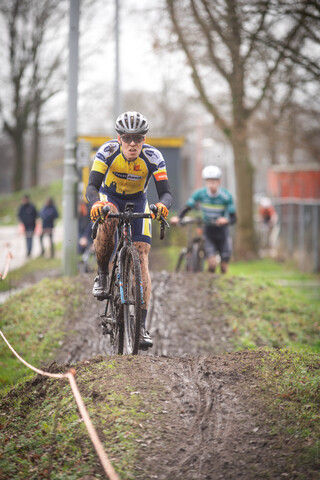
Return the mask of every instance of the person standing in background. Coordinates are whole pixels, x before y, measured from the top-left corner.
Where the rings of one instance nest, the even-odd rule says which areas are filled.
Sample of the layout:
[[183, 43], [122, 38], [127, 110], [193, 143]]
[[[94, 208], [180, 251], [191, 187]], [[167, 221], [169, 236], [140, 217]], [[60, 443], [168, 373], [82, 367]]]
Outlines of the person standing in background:
[[58, 219], [58, 212], [52, 198], [48, 198], [44, 206], [40, 212], [40, 216], [42, 220], [42, 231], [40, 237], [41, 252], [41, 256], [43, 256], [45, 252], [43, 238], [44, 240], [44, 235], [48, 235], [50, 243], [50, 254], [52, 259], [54, 256], [54, 247], [53, 236], [54, 222], [57, 217]]
[[38, 216], [36, 208], [33, 203], [30, 202], [30, 196], [26, 194], [22, 198], [22, 203], [19, 208], [18, 213], [18, 217], [20, 221], [24, 226], [24, 230], [26, 239], [27, 251], [27, 257], [30, 258], [32, 250], [33, 237], [36, 225], [36, 220]]

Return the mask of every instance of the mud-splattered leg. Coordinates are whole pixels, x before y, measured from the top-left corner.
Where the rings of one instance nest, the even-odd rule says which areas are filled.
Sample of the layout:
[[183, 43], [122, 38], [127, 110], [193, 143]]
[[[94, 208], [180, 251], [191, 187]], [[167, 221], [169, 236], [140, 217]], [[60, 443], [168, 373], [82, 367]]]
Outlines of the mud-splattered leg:
[[[94, 246], [98, 267], [98, 273], [108, 273], [109, 261], [114, 249], [115, 243], [115, 232], [117, 227], [118, 221], [117, 219], [106, 219], [103, 224], [100, 224], [98, 229], [97, 236], [94, 242]], [[112, 205], [110, 205], [110, 210], [113, 212], [117, 212], [117, 209]]]
[[142, 242], [134, 242], [135, 245], [139, 254], [140, 262], [141, 267], [142, 281], [144, 296], [144, 302], [143, 309], [147, 310], [151, 293], [151, 280], [149, 272], [149, 257], [150, 245], [146, 243]]
[[141, 310], [141, 328], [140, 341], [139, 348], [145, 350], [153, 346], [152, 340], [149, 334], [146, 330], [146, 321], [148, 310], [148, 306], [150, 298], [151, 292], [151, 281], [148, 264], [149, 258], [150, 245], [146, 243], [142, 242], [135, 242], [135, 245], [139, 254], [141, 269], [143, 290], [144, 300], [144, 304]]

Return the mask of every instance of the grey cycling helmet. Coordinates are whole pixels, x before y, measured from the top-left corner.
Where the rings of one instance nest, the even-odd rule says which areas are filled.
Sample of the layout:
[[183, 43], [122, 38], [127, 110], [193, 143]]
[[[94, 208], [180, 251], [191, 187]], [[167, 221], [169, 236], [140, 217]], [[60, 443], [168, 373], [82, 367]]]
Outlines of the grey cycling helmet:
[[115, 128], [119, 135], [126, 134], [140, 134], [144, 135], [149, 131], [149, 126], [146, 117], [138, 112], [133, 111], [129, 111], [119, 115], [116, 121]]
[[222, 172], [220, 168], [216, 166], [212, 165], [208, 165], [210, 166], [206, 166], [202, 171], [202, 178], [206, 180], [209, 179], [220, 179], [222, 175]]

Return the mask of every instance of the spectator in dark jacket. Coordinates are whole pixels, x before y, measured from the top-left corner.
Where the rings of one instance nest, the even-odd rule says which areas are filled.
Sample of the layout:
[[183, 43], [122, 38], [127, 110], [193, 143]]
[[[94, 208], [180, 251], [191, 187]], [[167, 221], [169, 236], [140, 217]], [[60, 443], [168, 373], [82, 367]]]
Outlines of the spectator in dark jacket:
[[58, 212], [52, 198], [48, 198], [45, 204], [40, 213], [40, 216], [42, 220], [42, 231], [40, 237], [41, 251], [41, 255], [44, 255], [45, 252], [43, 240], [44, 239], [44, 235], [48, 235], [50, 242], [50, 248], [51, 258], [55, 257], [54, 256], [54, 247], [53, 236], [54, 222], [57, 217], [58, 219]]
[[29, 195], [24, 195], [22, 198], [22, 203], [19, 208], [18, 213], [18, 217], [24, 226], [25, 236], [26, 236], [27, 252], [27, 257], [31, 256], [33, 237], [35, 229], [36, 224], [36, 220], [38, 215], [36, 208], [30, 201]]
[[78, 205], [78, 239], [79, 237], [78, 244], [78, 253], [83, 254], [87, 247], [91, 245], [93, 241], [91, 237], [92, 223], [90, 217], [90, 213], [88, 205], [84, 200], [81, 200]]

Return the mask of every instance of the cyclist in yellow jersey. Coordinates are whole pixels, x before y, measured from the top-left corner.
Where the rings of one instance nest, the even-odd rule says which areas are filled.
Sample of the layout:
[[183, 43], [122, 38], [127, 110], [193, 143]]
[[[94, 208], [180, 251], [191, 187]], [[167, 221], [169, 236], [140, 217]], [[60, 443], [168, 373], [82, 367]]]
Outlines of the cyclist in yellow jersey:
[[[134, 212], [149, 212], [147, 197], [146, 193], [150, 179], [154, 178], [159, 200], [157, 204], [158, 210], [156, 217], [159, 221], [161, 215], [167, 217], [172, 201], [167, 174], [165, 161], [159, 150], [145, 143], [146, 135], [149, 129], [146, 117], [136, 111], [129, 111], [120, 115], [116, 121], [115, 128], [117, 132], [117, 139], [106, 142], [98, 150], [90, 173], [86, 196], [91, 207], [91, 220], [95, 221], [101, 213], [102, 206], [108, 204], [112, 212], [123, 211], [126, 203], [129, 201], [135, 204]], [[140, 347], [152, 347], [152, 340], [145, 327], [145, 323], [151, 290], [151, 283], [148, 266], [148, 259], [151, 243], [151, 222], [147, 219], [134, 219], [132, 226], [133, 240], [138, 251], [140, 259], [144, 296], [144, 308], [142, 312]], [[94, 281], [93, 294], [99, 301], [107, 297], [107, 282], [109, 263], [115, 244], [115, 235], [117, 220], [111, 219], [100, 224], [94, 244], [98, 267], [98, 273]]]

